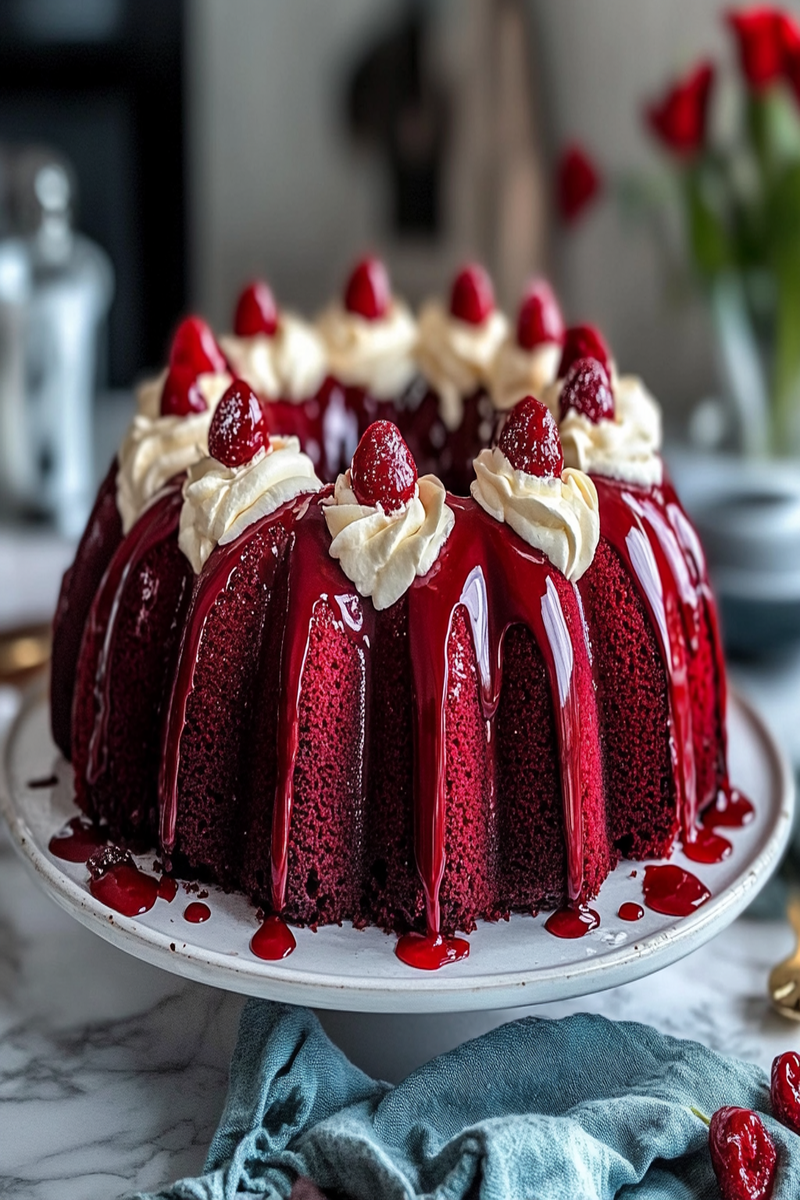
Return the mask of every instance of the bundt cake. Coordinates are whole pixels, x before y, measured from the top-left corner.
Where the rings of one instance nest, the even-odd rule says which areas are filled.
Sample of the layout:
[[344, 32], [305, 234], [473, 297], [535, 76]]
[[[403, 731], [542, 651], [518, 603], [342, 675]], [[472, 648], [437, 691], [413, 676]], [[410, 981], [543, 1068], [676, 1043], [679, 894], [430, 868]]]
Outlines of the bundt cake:
[[278, 311], [265, 283], [248, 286], [238, 303], [233, 334], [217, 343], [205, 322], [190, 317], [177, 329], [167, 370], [140, 391], [136, 415], [98, 497], [61, 594], [53, 633], [52, 722], [55, 741], [73, 764], [77, 804], [115, 839], [157, 845], [169, 872], [245, 890], [282, 932], [271, 952], [282, 955], [294, 944], [282, 921], [316, 925], [346, 920], [402, 934], [397, 953], [412, 965], [436, 966], [465, 954], [469, 944], [453, 935], [512, 912], [586, 904], [619, 859], [666, 855], [679, 835], [689, 856], [709, 856], [700, 811], [726, 802], [725, 677], [716, 616], [700, 546], [662, 466], [658, 407], [637, 379], [620, 375], [600, 334], [589, 325], [566, 329], [551, 289], [538, 281], [523, 295], [515, 328], [496, 309], [486, 272], [467, 266], [453, 283], [449, 307], [432, 301], [417, 320], [392, 293], [383, 265], [367, 258], [314, 326]]

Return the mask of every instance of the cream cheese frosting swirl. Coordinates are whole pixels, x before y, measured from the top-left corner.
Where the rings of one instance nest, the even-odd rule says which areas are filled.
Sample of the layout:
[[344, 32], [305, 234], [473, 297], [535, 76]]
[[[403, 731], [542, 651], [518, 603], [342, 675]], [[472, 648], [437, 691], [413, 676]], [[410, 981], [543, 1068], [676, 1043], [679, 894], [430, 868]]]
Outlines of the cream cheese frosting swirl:
[[653, 444], [632, 421], [620, 417], [593, 422], [583, 414], [569, 409], [559, 427], [565, 463], [586, 473], [601, 475], [645, 487], [661, 484], [663, 473], [661, 459], [654, 450]]
[[[140, 411], [135, 415], [118, 451], [117, 505], [122, 521], [123, 532], [127, 533], [165, 484], [207, 453], [208, 432], [212, 417], [218, 403], [231, 381], [227, 374], [208, 373], [199, 376], [197, 383], [208, 408], [204, 411], [180, 416], [159, 416], [160, 399], [166, 372], [160, 377], [155, 414], [150, 416], [156, 380], [140, 389]], [[141, 394], [145, 387], [148, 391], [145, 397], [146, 411], [142, 411]]]
[[490, 369], [489, 384], [493, 407], [499, 411], [508, 411], [522, 398], [529, 395], [539, 398], [547, 387], [551, 385], [556, 378], [562, 352], [562, 346], [556, 342], [544, 342], [530, 350], [523, 349], [517, 342], [515, 336], [511, 335], [505, 339], [498, 350]]
[[294, 403], [300, 403], [316, 394], [327, 373], [327, 358], [323, 341], [311, 325], [290, 313], [281, 313], [275, 334], [271, 335], [261, 333], [248, 337], [228, 336], [220, 338], [220, 344], [236, 375], [246, 381], [259, 395], [272, 400], [287, 400]]
[[506, 523], [531, 546], [543, 552], [550, 562], [572, 582], [577, 581], [591, 565], [600, 537], [599, 503], [594, 483], [582, 471], [565, 468], [561, 477], [553, 476], [539, 477], [514, 469], [500, 448], [482, 450], [475, 462], [476, 477], [471, 486], [472, 497], [496, 520]]
[[330, 373], [346, 385], [364, 388], [378, 399], [394, 399], [404, 391], [415, 375], [413, 352], [417, 336], [416, 323], [408, 307], [396, 299], [391, 302], [385, 315], [372, 321], [346, 310], [339, 304], [332, 304], [319, 318], [317, 328], [325, 346]]
[[478, 326], [452, 316], [439, 301], [429, 301], [420, 312], [416, 356], [420, 370], [440, 398], [440, 415], [445, 426], [450, 432], [458, 428], [462, 420], [464, 399], [489, 382], [492, 363], [508, 329], [507, 318], [496, 309]]
[[[659, 454], [662, 438], [661, 415], [658, 404], [638, 377], [630, 375], [619, 376], [613, 363], [611, 369], [611, 384], [614, 397], [615, 415], [613, 420], [602, 420], [596, 424], [574, 411], [568, 410], [559, 427], [565, 463], [570, 467], [646, 487], [659, 484], [663, 477], [663, 466]], [[563, 379], [558, 379], [542, 392], [541, 399], [558, 419]]]
[[311, 459], [301, 451], [298, 438], [272, 436], [269, 450], [260, 450], [251, 461], [230, 469], [212, 457], [205, 457], [190, 467], [183, 488], [184, 501], [179, 523], [179, 546], [190, 562], [198, 575], [216, 545], [230, 543], [253, 523], [301, 494], [318, 492], [324, 486], [316, 476]]
[[381, 505], [370, 506], [359, 503], [352, 489], [349, 469], [338, 477], [333, 496], [323, 509], [332, 540], [329, 551], [332, 557], [338, 559], [345, 573], [361, 595], [371, 597], [376, 611], [388, 608], [404, 594], [417, 576], [424, 576], [431, 569], [454, 526], [454, 513], [446, 503], [446, 491], [437, 477], [430, 475], [419, 477], [413, 498], [396, 511], [385, 512]]

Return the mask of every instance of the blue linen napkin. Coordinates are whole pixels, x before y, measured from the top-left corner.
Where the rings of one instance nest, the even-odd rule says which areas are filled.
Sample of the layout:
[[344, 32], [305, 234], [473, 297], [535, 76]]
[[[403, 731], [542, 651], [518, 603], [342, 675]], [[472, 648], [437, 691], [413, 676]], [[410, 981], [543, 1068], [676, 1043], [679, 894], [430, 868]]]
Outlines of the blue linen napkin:
[[[739, 1105], [760, 1111], [779, 1151], [775, 1200], [800, 1198], [800, 1138], [771, 1118], [767, 1077], [758, 1067], [718, 1054], [694, 1042], [667, 1037], [648, 1026], [582, 1014], [555, 1021], [528, 1017], [501, 1027], [424, 1065], [396, 1087], [369, 1079], [332, 1044], [311, 1011], [254, 999], [244, 1008], [226, 1105], [201, 1178], [182, 1180], [157, 1196], [138, 1194], [138, 1200], [233, 1200], [248, 1196], [286, 1200], [299, 1177], [351, 1200], [602, 1200], [616, 1196], [638, 1200], [692, 1200], [719, 1195], [708, 1155], [706, 1126], [689, 1110], [694, 1106], [709, 1115], [725, 1104]], [[306, 1182], [294, 1194], [317, 1195]]]

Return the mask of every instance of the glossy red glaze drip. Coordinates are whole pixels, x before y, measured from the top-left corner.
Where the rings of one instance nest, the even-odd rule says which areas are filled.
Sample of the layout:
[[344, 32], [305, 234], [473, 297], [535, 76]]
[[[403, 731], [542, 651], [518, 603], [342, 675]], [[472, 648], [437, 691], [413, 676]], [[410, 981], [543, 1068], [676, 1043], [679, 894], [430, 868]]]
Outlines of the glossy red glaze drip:
[[440, 932], [439, 890], [445, 869], [444, 839], [446, 798], [445, 713], [448, 684], [448, 639], [455, 609], [463, 604], [469, 616], [481, 679], [482, 704], [488, 724], [487, 751], [492, 753], [495, 743], [493, 723], [500, 697], [503, 637], [512, 623], [527, 625], [541, 649], [551, 688], [556, 724], [564, 809], [568, 898], [578, 900], [583, 887], [583, 829], [582, 824], [583, 760], [578, 747], [583, 723], [596, 717], [581, 711], [575, 675], [587, 656], [574, 653], [573, 629], [585, 636], [574, 590], [545, 558], [471, 502], [450, 496], [448, 501], [456, 516], [456, 524], [435, 570], [421, 583], [414, 583], [408, 592], [409, 646], [415, 697], [415, 855], [425, 895], [428, 933]]
[[209, 919], [211, 915], [211, 911], [208, 905], [202, 902], [197, 901], [189, 904], [185, 910], [183, 915], [185, 920], [190, 923], [198, 924], [203, 923]]
[[646, 866], [643, 884], [644, 900], [646, 906], [652, 910], [666, 915], [680, 917], [688, 916], [707, 901], [712, 896], [707, 887], [691, 873], [673, 863]]
[[701, 822], [703, 826], [713, 829], [720, 827], [729, 828], [740, 828], [745, 826], [753, 820], [755, 815], [755, 809], [751, 801], [737, 789], [720, 790], [715, 802], [703, 812]]
[[132, 917], [143, 914], [152, 908], [158, 896], [159, 882], [155, 877], [146, 874], [134, 865], [122, 863], [113, 867], [99, 878], [90, 880], [89, 886], [91, 894], [102, 903], [125, 916]]
[[106, 840], [95, 826], [84, 817], [74, 817], [57, 833], [49, 840], [48, 849], [53, 856], [68, 862], [86, 862], [94, 852], [106, 844]]
[[718, 863], [723, 861], [730, 856], [733, 848], [729, 840], [706, 828], [701, 828], [692, 840], [684, 843], [684, 852], [691, 861], [708, 864]]
[[425, 934], [411, 932], [404, 935], [398, 940], [395, 950], [397, 957], [409, 967], [425, 970], [436, 970], [448, 964], [462, 960], [469, 956], [469, 942], [460, 937], [445, 937], [438, 933], [429, 932]]
[[287, 957], [296, 948], [296, 940], [292, 932], [283, 920], [279, 916], [271, 915], [266, 917], [252, 938], [250, 944], [251, 951], [258, 957], [270, 961], [280, 960]]
[[685, 555], [666, 516], [663, 491], [655, 488], [647, 492], [595, 476], [600, 503], [601, 533], [619, 554], [638, 592], [656, 635], [666, 675], [669, 705], [670, 745], [674, 791], [684, 842], [692, 842], [696, 836], [697, 800], [691, 701], [687, 656], [698, 637], [702, 598], [690, 579]]
[[586, 906], [575, 905], [556, 910], [549, 917], [545, 923], [545, 929], [554, 936], [565, 939], [574, 939], [582, 937], [587, 933], [600, 926], [600, 918], [596, 911]]
[[166, 875], [162, 875], [158, 883], [158, 898], [170, 903], [174, 900], [178, 890], [178, 883], [173, 877]]
[[625, 902], [620, 907], [618, 913], [619, 918], [628, 922], [635, 922], [643, 918], [644, 914], [644, 910], [641, 905], [633, 902]]
[[58, 779], [54, 773], [49, 776], [28, 780], [26, 784], [28, 788], [33, 790], [51, 788], [57, 785]]
[[165, 495], [143, 513], [129, 534], [119, 545], [107, 569], [92, 605], [87, 623], [87, 637], [93, 636], [95, 629], [103, 630], [103, 641], [95, 675], [95, 718], [88, 748], [86, 779], [90, 785], [98, 782], [106, 768], [107, 742], [106, 730], [110, 701], [108, 668], [113, 656], [121, 600], [128, 579], [144, 558], [154, 547], [174, 533], [177, 527], [182, 503], [180, 481], [171, 481]]
[[[178, 776], [180, 764], [180, 742], [185, 727], [188, 701], [192, 691], [200, 644], [209, 614], [237, 568], [242, 553], [251, 539], [259, 533], [265, 522], [280, 523], [291, 529], [300, 515], [306, 511], [310, 497], [300, 497], [247, 528], [234, 542], [214, 549], [197, 581], [183, 629], [177, 664], [171, 689], [163, 738], [159, 778], [160, 837], [163, 849], [168, 855], [174, 850], [177, 815]], [[278, 563], [271, 555], [265, 563], [264, 585], [272, 587]]]
[[364, 655], [368, 655], [374, 636], [374, 611], [371, 605], [364, 606], [360, 597], [329, 553], [330, 539], [318, 495], [309, 505], [304, 519], [295, 524], [290, 548], [287, 611], [283, 642], [277, 744], [277, 773], [272, 832], [271, 863], [272, 903], [274, 912], [280, 913], [284, 907], [288, 870], [289, 841], [294, 792], [294, 771], [299, 745], [300, 698], [303, 670], [308, 650], [314, 611], [323, 601], [337, 607], [342, 617], [341, 627]]

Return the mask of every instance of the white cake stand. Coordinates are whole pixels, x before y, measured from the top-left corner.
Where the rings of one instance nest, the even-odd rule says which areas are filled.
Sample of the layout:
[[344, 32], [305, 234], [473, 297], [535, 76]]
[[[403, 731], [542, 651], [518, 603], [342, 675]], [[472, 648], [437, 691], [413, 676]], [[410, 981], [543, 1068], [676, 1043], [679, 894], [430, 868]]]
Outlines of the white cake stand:
[[[678, 851], [671, 860], [695, 872], [709, 888], [713, 898], [687, 918], [672, 918], [646, 910], [644, 918], [633, 925], [617, 918], [621, 902], [642, 900], [643, 865], [624, 861], [604, 884], [594, 907], [602, 917], [599, 928], [577, 941], [558, 940], [543, 928], [545, 918], [514, 915], [509, 922], [482, 923], [470, 939], [470, 957], [433, 973], [408, 968], [394, 955], [394, 939], [375, 929], [356, 931], [351, 926], [296, 930], [297, 949], [283, 962], [261, 962], [248, 948], [258, 921], [246, 897], [210, 888], [211, 919], [201, 925], [189, 925], [182, 915], [191, 897], [181, 890], [171, 904], [159, 899], [147, 914], [133, 920], [114, 913], [90, 895], [85, 866], [56, 860], [48, 851], [48, 840], [74, 813], [71, 770], [50, 739], [47, 700], [42, 690], [28, 698], [11, 731], [3, 757], [0, 804], [17, 849], [46, 892], [77, 920], [124, 951], [179, 975], [231, 991], [325, 1009], [383, 1013], [448, 1013], [517, 1007], [580, 996], [615, 986], [656, 971], [692, 951], [730, 923], [754, 897], [777, 864], [790, 834], [794, 795], [791, 770], [757, 715], [739, 696], [732, 694], [729, 717], [732, 780], [756, 803], [756, 817], [748, 827], [728, 831], [735, 850], [726, 862], [710, 866], [691, 864]], [[54, 786], [31, 788], [29, 782], [52, 774], [59, 780]], [[152, 870], [153, 852], [138, 859], [144, 870]]]

